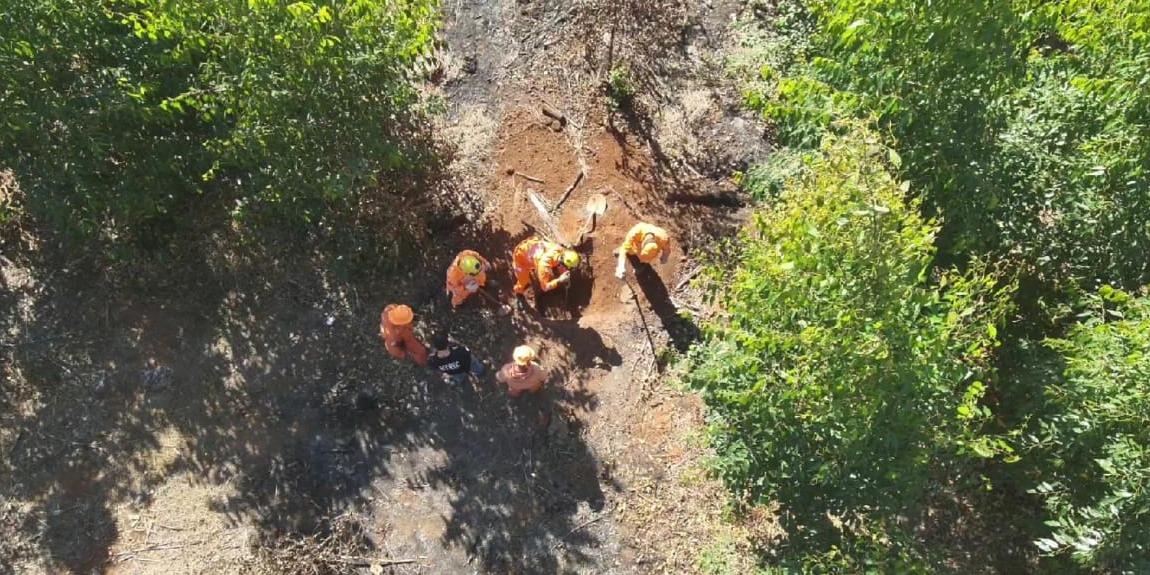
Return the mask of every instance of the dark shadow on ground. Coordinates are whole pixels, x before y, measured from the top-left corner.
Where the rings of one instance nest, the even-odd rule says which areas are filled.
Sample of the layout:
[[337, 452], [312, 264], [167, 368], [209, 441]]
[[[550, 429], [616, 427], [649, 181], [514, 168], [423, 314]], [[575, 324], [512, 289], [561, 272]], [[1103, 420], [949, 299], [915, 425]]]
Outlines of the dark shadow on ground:
[[637, 107], [614, 114], [623, 121], [609, 123], [608, 131], [626, 156], [620, 170], [636, 181], [645, 183], [646, 194], [634, 200], [637, 205], [624, 201], [624, 206], [636, 219], [659, 222], [670, 230], [684, 253], [691, 254], [710, 245], [713, 238], [734, 235], [745, 219], [740, 214], [746, 203], [741, 194], [729, 184], [721, 184], [713, 180], [687, 174], [683, 163], [666, 155], [654, 134], [652, 120], [647, 112]]
[[673, 301], [663, 280], [651, 266], [640, 263], [636, 257], [630, 257], [630, 266], [633, 270], [636, 281], [655, 314], [661, 322], [661, 327], [668, 335], [672, 344], [678, 352], [683, 353], [687, 352], [691, 344], [699, 339], [701, 332], [688, 315], [682, 315]]
[[[572, 428], [567, 413], [594, 409], [595, 398], [579, 382], [595, 362], [617, 365], [622, 359], [596, 335], [568, 320], [499, 315], [475, 301], [452, 313], [445, 301], [423, 302], [431, 276], [439, 286], [457, 247], [478, 246], [500, 264], [494, 275], [503, 291], [510, 289], [504, 256], [515, 242], [502, 231], [463, 224], [423, 252], [402, 253], [403, 266], [347, 267], [344, 251], [327, 251], [312, 238], [206, 236], [173, 258], [116, 270], [95, 257], [65, 267], [66, 255], [31, 251], [20, 260], [39, 279], [26, 295], [31, 308], [21, 312], [19, 297], [0, 297], [9, 338], [3, 341], [2, 423], [14, 433], [0, 435], [0, 498], [28, 508], [14, 538], [33, 543], [0, 556], [34, 561], [55, 571], [104, 572], [117, 560], [110, 552], [119, 535], [114, 517], [120, 504], [146, 510], [157, 487], [179, 472], [195, 482], [231, 486], [232, 495], [211, 502], [211, 510], [256, 528], [259, 541], [325, 529], [329, 518], [369, 508], [374, 484], [392, 480], [396, 467], [408, 464], [395, 456], [433, 446], [446, 455], [445, 463], [425, 473], [429, 490], [451, 490], [443, 546], [468, 550], [493, 572], [544, 573], [591, 569], [605, 561], [593, 529], [576, 530], [576, 513], [603, 507], [595, 454]], [[412, 302], [422, 338], [445, 329], [496, 368], [521, 340], [547, 341], [543, 354], [554, 373], [547, 395], [511, 400], [485, 381], [483, 397], [448, 387], [430, 372], [387, 357], [377, 338], [379, 312], [387, 302]], [[156, 450], [174, 450], [179, 454], [156, 464]]]

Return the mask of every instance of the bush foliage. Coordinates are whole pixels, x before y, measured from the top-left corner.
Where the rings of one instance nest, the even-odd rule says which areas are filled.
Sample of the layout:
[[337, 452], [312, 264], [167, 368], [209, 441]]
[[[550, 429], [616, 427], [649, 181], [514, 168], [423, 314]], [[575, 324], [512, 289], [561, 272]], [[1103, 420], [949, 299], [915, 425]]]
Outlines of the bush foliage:
[[277, 206], [286, 215], [308, 219], [325, 206], [347, 200], [383, 169], [410, 165], [412, 152], [404, 148], [403, 132], [416, 94], [408, 80], [415, 65], [430, 46], [436, 21], [434, 0], [350, 0], [335, 2], [285, 2], [278, 0], [117, 0], [103, 3], [74, 0], [36, 0], [0, 16], [0, 156], [22, 184], [29, 209], [52, 223], [80, 232], [135, 236], [176, 224], [188, 209], [212, 207], [240, 213], [254, 205]]
[[929, 213], [941, 215], [945, 224], [941, 246], [947, 255], [964, 257], [987, 252], [1015, 260], [1048, 289], [1062, 289], [1067, 282], [1098, 279], [1134, 288], [1150, 281], [1150, 259], [1143, 256], [1150, 244], [1150, 141], [1146, 132], [1150, 111], [1150, 4], [1137, 0], [1062, 0], [1058, 2], [973, 0], [918, 1], [912, 0], [811, 0], [803, 5], [816, 24], [806, 62], [787, 63], [798, 71], [778, 78], [765, 90], [749, 94], [750, 102], [780, 124], [780, 134], [793, 145], [813, 145], [835, 117], [878, 114], [878, 124], [890, 131], [906, 164], [906, 177], [920, 190]]
[[715, 278], [726, 319], [712, 325], [706, 345], [696, 348], [687, 382], [702, 392], [711, 409], [713, 440], [721, 456], [716, 466], [725, 480], [752, 500], [777, 499], [798, 519], [797, 531], [818, 538], [830, 536], [821, 526], [827, 516], [851, 518], [886, 514], [916, 506], [937, 487], [940, 474], [963, 478], [972, 462], [1001, 453], [1006, 445], [981, 431], [990, 411], [979, 403], [992, 372], [990, 361], [1010, 293], [985, 266], [976, 265], [966, 272], [933, 270], [936, 224], [922, 218], [917, 204], [887, 169], [899, 160], [874, 134], [855, 124], [842, 136], [829, 136], [803, 173], [787, 185], [775, 205], [758, 213], [733, 269]]
[[1150, 297], [1137, 298], [1106, 286], [1090, 299], [1091, 306], [1086, 319], [1074, 326], [1066, 337], [1048, 341], [1049, 347], [1059, 355], [1065, 367], [1045, 389], [1045, 400], [1028, 441], [1038, 469], [1033, 492], [1042, 499], [1048, 512], [1050, 533], [1035, 542], [1045, 553], [1069, 555], [1077, 563], [1114, 572], [1140, 573], [1150, 571]]
[[[1144, 296], [1150, 268], [1150, 3], [1139, 0], [797, 0], [778, 3], [752, 2], [752, 19], [731, 69], [744, 87], [747, 105], [771, 121], [785, 149], [774, 161], [748, 171], [743, 186], [758, 199], [769, 201], [783, 190], [776, 205], [764, 207], [720, 298], [727, 313], [696, 351], [688, 380], [702, 391], [711, 409], [718, 470], [742, 496], [813, 507], [799, 533], [817, 523], [819, 514], [862, 516], [854, 528], [844, 520], [841, 541], [788, 550], [782, 557], [815, 572], [906, 571], [937, 564], [928, 545], [899, 527], [942, 479], [952, 496], [969, 500], [976, 483], [952, 480], [977, 470], [983, 487], [993, 487], [1018, 507], [1003, 514], [1024, 519], [1002, 529], [1024, 529], [1050, 570], [1144, 572], [1147, 553], [1147, 462], [1150, 384], [1144, 358], [1149, 357]], [[890, 211], [872, 229], [859, 224], [872, 203]], [[1016, 280], [1013, 311], [1004, 327], [1002, 296]], [[882, 201], [862, 195], [860, 181], [885, 190]], [[882, 175], [880, 143], [897, 151]], [[991, 358], [999, 326], [1007, 346]], [[897, 195], [893, 181], [906, 180], [909, 197]], [[860, 143], [857, 122], [871, 127]]]

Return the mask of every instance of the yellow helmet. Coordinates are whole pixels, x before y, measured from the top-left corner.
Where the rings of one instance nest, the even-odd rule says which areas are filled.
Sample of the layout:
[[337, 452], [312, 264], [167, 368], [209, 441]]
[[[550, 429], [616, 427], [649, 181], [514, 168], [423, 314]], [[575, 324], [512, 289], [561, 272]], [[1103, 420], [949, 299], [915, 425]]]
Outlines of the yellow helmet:
[[531, 347], [526, 345], [520, 345], [513, 350], [513, 359], [516, 364], [521, 366], [529, 364], [536, 359], [537, 355], [535, 350]]
[[562, 264], [568, 268], [576, 268], [580, 265], [581, 259], [580, 255], [576, 252], [572, 250], [566, 250], [562, 255]]
[[466, 274], [474, 276], [479, 274], [482, 270], [482, 265], [478, 258], [468, 255], [460, 259], [459, 264], [460, 269]]
[[639, 255], [642, 260], [650, 260], [656, 258], [659, 254], [661, 250], [660, 246], [653, 240], [643, 244]]

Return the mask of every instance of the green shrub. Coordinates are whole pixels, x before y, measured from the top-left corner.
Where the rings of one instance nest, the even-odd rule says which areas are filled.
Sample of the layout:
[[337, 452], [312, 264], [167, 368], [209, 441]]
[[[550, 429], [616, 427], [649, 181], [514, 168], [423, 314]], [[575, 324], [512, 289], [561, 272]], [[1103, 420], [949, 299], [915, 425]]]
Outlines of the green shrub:
[[1045, 502], [1050, 532], [1035, 542], [1043, 553], [1069, 557], [1081, 565], [1110, 572], [1144, 573], [1150, 570], [1150, 297], [1135, 298], [1105, 286], [1093, 300], [1089, 317], [1073, 327], [1066, 338], [1049, 340], [1049, 347], [1058, 353], [1065, 367], [1059, 377], [1046, 388], [1045, 400], [1030, 440], [1037, 485], [1032, 491]]
[[633, 100], [635, 93], [635, 85], [629, 69], [626, 65], [620, 64], [614, 66], [610, 71], [606, 84], [606, 91], [608, 104], [611, 110], [623, 110], [629, 108]]
[[773, 153], [764, 163], [753, 166], [739, 178], [741, 188], [757, 201], [772, 200], [780, 195], [787, 182], [797, 178], [806, 167], [810, 153], [792, 148], [783, 148]]
[[843, 136], [829, 136], [803, 172], [785, 188], [775, 207], [757, 213], [733, 269], [713, 271], [713, 289], [724, 310], [723, 318], [709, 326], [706, 342], [694, 349], [686, 382], [700, 391], [708, 404], [717, 471], [736, 493], [755, 501], [779, 500], [796, 523], [790, 531], [793, 544], [808, 539], [822, 549], [838, 536], [825, 526], [828, 515], [845, 519], [908, 512], [936, 490], [940, 477], [966, 478], [973, 462], [1010, 451], [1002, 441], [983, 434], [982, 425], [991, 413], [980, 401], [993, 374], [989, 365], [1009, 294], [986, 267], [975, 263], [967, 273], [933, 270], [935, 223], [922, 219], [917, 204], [889, 171], [899, 160], [873, 134], [856, 123], [842, 127]]
[[25, 190], [29, 209], [52, 223], [91, 233], [141, 235], [151, 227], [177, 224], [191, 209], [241, 213], [255, 206], [273, 206], [292, 218], [310, 219], [323, 210], [347, 201], [385, 169], [411, 167], [414, 155], [404, 144], [411, 104], [417, 99], [409, 79], [417, 62], [430, 46], [436, 21], [434, 0], [308, 2], [201, 0], [121, 0], [106, 2], [39, 0], [0, 16], [0, 153]]
[[870, 574], [928, 575], [939, 572], [937, 559], [925, 555], [920, 544], [909, 537], [898, 527], [887, 527], [878, 521], [870, 521], [865, 524], [853, 525], [840, 541], [823, 550], [796, 557], [790, 557], [782, 561], [781, 568], [774, 572], [783, 575], [797, 573], [822, 575], [827, 574], [842, 575], [863, 573]]
[[777, 123], [781, 141], [791, 146], [813, 146], [836, 118], [878, 116], [878, 126], [890, 134], [906, 164], [905, 176], [919, 189], [928, 214], [940, 215], [944, 224], [939, 244], [945, 256], [963, 258], [990, 252], [1015, 262], [1022, 273], [1048, 293], [1062, 290], [1069, 283], [1096, 279], [1130, 287], [1150, 282], [1150, 259], [1143, 256], [1150, 243], [1150, 143], [1145, 130], [1150, 118], [1150, 4], [1140, 1], [1061, 0], [1056, 2], [960, 0], [924, 3], [912, 0], [810, 0], [803, 3], [816, 23], [803, 62], [775, 65], [789, 72], [749, 91], [747, 102]]
[[[934, 244], [941, 262], [960, 264], [970, 278], [986, 278], [984, 260], [1020, 282], [1006, 353], [998, 355], [999, 378], [984, 401], [972, 400], [959, 409], [969, 428], [934, 423], [945, 410], [907, 417], [938, 429], [938, 437], [910, 439], [922, 464], [878, 456], [832, 435], [856, 438], [839, 420], [859, 399], [857, 389], [884, 390], [858, 384], [884, 364], [877, 357], [846, 361], [866, 349], [865, 330], [833, 339], [817, 337], [843, 298], [885, 293], [886, 286], [849, 292], [835, 275], [817, 296], [790, 297], [791, 290], [811, 290], [809, 277], [789, 271], [786, 278], [762, 271], [803, 260], [779, 241], [776, 218], [825, 220], [826, 204], [813, 199], [802, 214], [760, 216], [756, 235], [749, 236], [726, 299], [757, 303], [730, 307], [731, 316], [696, 354], [696, 381], [713, 406], [720, 469], [741, 495], [818, 503], [841, 519], [836, 509], [866, 507], [867, 525], [881, 536], [863, 540], [843, 528], [843, 541], [789, 557], [817, 572], [862, 570], [867, 557], [921, 557], [922, 542], [905, 544], [884, 511], [898, 506], [882, 488], [913, 495], [931, 491], [934, 478], [969, 476], [969, 460], [937, 447], [949, 443], [976, 457], [1007, 452], [1002, 433], [1033, 435], [1024, 463], [1008, 467], [989, 461], [978, 470], [1020, 507], [1006, 511], [1024, 528], [1037, 510], [1022, 492], [1032, 486], [1051, 514], [1048, 533], [1030, 532], [1057, 572], [1077, 568], [1144, 572], [1146, 504], [1142, 498], [1147, 439], [1126, 428], [1087, 398], [1120, 395], [1130, 414], [1148, 411], [1138, 395], [1120, 382], [1147, 379], [1129, 353], [1110, 374], [1097, 362], [1090, 377], [1065, 367], [1109, 357], [1107, 348], [1137, 349], [1132, 337], [1104, 342], [1097, 332], [1142, 312], [1116, 309], [1077, 325], [1073, 313], [1085, 294], [1105, 283], [1131, 291], [1150, 282], [1150, 89], [1150, 4], [1141, 0], [940, 0], [799, 0], [779, 4], [781, 13], [809, 15], [809, 36], [790, 51], [771, 45], [783, 37], [778, 24], [755, 13], [768, 34], [742, 36], [768, 45], [739, 62], [748, 105], [775, 123], [780, 142], [792, 148], [770, 163], [748, 170], [743, 186], [760, 198], [770, 198], [789, 172], [800, 185], [784, 192], [780, 210], [788, 214], [800, 193], [824, 198], [814, 185], [857, 187], [858, 176], [831, 169], [827, 158], [796, 172], [788, 163], [831, 133], [838, 142], [843, 118], [863, 118], [903, 160], [897, 176], [909, 180], [926, 218], [939, 216], [938, 238], [918, 237], [925, 254]], [[882, 375], [895, 380], [950, 358], [970, 362], [955, 345], [968, 335], [960, 325], [952, 336], [936, 326], [911, 342], [942, 340], [939, 357], [903, 359]], [[791, 338], [779, 337], [776, 316], [780, 302], [804, 313], [805, 325], [784, 325]], [[859, 248], [843, 242], [832, 250], [843, 277], [866, 277], [846, 256]], [[781, 392], [779, 381], [807, 381], [812, 372], [838, 384]], [[908, 444], [906, 430], [893, 423], [874, 432], [878, 440]], [[945, 294], [956, 287], [953, 271], [917, 288]], [[826, 499], [847, 484], [853, 505]], [[954, 481], [947, 489], [962, 498], [972, 485]], [[976, 360], [969, 373], [985, 382], [986, 365]], [[797, 477], [810, 493], [787, 493]], [[754, 269], [766, 275], [759, 285], [745, 279]], [[880, 477], [860, 486], [841, 479]], [[986, 405], [995, 407], [995, 421], [987, 421]], [[827, 257], [823, 239], [813, 257]], [[923, 405], [943, 405], [937, 398], [925, 397]], [[943, 300], [960, 310], [970, 302]], [[909, 570], [888, 564], [878, 571]], [[761, 284], [760, 300], [748, 297]], [[924, 318], [945, 311], [936, 305]], [[908, 342], [894, 349], [918, 349]]]

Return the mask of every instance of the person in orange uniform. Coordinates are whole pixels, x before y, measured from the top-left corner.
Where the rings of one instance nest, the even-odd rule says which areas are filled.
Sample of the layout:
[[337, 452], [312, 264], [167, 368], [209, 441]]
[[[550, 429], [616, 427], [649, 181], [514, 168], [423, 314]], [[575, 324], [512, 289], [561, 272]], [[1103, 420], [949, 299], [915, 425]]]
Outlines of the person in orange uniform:
[[618, 259], [615, 274], [617, 278], [623, 279], [626, 269], [626, 261], [628, 256], [635, 256], [644, 264], [651, 264], [658, 260], [665, 263], [669, 257], [670, 247], [669, 233], [664, 228], [641, 222], [636, 224], [628, 231], [622, 244], [616, 251]]
[[496, 374], [496, 380], [500, 383], [506, 385], [510, 397], [518, 397], [524, 393], [536, 393], [542, 388], [547, 378], [547, 372], [535, 361], [537, 356], [536, 351], [528, 345], [522, 345], [515, 348], [513, 355], [513, 361], [503, 366]]
[[387, 351], [396, 359], [409, 359], [418, 365], [427, 366], [427, 351], [425, 347], [415, 336], [412, 325], [414, 315], [412, 310], [409, 306], [400, 304], [393, 304], [386, 306], [381, 315], [380, 326], [380, 336]]
[[579, 254], [558, 244], [535, 237], [531, 237], [520, 243], [513, 251], [513, 261], [516, 280], [513, 292], [517, 295], [523, 295], [531, 284], [531, 275], [534, 270], [542, 292], [550, 291], [570, 281], [571, 271], [579, 266], [581, 259]]
[[491, 267], [489, 262], [474, 250], [464, 250], [459, 253], [447, 270], [446, 279], [446, 291], [450, 294], [453, 307], [458, 307], [470, 296], [487, 285], [487, 272]]

